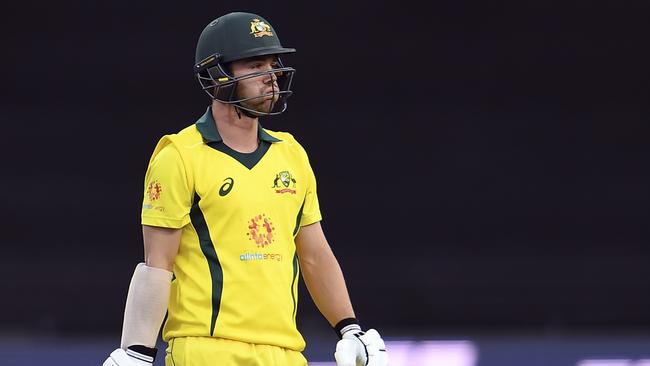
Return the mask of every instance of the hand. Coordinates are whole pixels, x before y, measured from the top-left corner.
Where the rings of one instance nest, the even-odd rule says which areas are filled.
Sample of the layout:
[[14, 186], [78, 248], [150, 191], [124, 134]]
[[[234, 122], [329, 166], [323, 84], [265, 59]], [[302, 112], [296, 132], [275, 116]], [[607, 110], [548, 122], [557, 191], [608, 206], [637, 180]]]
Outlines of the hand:
[[335, 355], [337, 366], [388, 366], [388, 356], [385, 348], [385, 344], [379, 333], [375, 329], [371, 329], [364, 333], [358, 326], [356, 329], [349, 330], [342, 335], [342, 339], [337, 343]]
[[[114, 350], [101, 366], [152, 366], [155, 358], [155, 349], [152, 349], [141, 346], [134, 347], [129, 347], [126, 351], [121, 348]], [[145, 348], [145, 353], [142, 353], [143, 350], [138, 348], [140, 347]], [[153, 352], [153, 356], [151, 356], [151, 352]]]

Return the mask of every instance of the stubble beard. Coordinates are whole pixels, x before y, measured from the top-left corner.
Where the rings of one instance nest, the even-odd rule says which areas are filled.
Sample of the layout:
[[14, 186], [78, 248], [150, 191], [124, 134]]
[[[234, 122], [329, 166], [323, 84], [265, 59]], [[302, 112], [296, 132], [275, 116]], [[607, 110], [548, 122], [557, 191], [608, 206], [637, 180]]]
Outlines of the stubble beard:
[[[275, 104], [279, 99], [278, 88], [274, 87], [275, 93], [272, 98], [269, 96], [262, 97], [258, 97], [242, 102], [241, 101], [241, 105], [252, 110], [262, 113], [270, 113], [273, 108]], [[265, 94], [260, 91], [259, 95]]]

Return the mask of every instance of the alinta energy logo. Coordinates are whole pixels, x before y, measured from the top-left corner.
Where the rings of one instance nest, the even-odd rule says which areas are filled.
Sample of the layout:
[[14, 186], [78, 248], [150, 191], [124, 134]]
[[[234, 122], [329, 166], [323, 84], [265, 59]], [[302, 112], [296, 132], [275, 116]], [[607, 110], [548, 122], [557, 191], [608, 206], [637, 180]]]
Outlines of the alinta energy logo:
[[291, 188], [296, 188], [296, 179], [294, 179], [289, 171], [280, 171], [276, 176], [273, 182], [272, 188], [276, 188], [274, 192], [281, 194], [287, 193], [296, 194], [296, 190]]
[[248, 230], [247, 235], [249, 239], [255, 242], [257, 246], [262, 248], [271, 244], [274, 240], [273, 234], [275, 229], [271, 220], [266, 214], [261, 214], [256, 216], [249, 220]]

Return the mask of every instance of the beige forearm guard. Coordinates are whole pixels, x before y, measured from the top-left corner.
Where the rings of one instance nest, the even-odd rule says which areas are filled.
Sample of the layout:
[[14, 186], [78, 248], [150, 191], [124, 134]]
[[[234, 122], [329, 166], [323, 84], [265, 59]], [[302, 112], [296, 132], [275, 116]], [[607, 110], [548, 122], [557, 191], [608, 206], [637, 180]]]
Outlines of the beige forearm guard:
[[172, 273], [164, 269], [149, 267], [140, 262], [136, 267], [129, 288], [125, 310], [121, 341], [121, 348], [125, 349], [132, 345], [141, 345], [154, 348], [161, 325], [167, 310], [171, 285]]

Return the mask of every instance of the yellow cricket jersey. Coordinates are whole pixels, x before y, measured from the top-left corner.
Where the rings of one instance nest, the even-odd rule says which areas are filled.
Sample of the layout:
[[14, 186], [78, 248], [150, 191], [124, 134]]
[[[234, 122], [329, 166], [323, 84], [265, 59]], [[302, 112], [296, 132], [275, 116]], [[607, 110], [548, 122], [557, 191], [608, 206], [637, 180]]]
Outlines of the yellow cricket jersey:
[[300, 227], [320, 221], [321, 217], [316, 191], [316, 181], [305, 151], [289, 133], [267, 131], [258, 125], [259, 147], [254, 153], [246, 154], [237, 152], [223, 144], [209, 107], [205, 114], [194, 124], [176, 134], [164, 136], [154, 150], [146, 175], [142, 219], [142, 225], [183, 229], [179, 252], [175, 260], [167, 320], [163, 330], [163, 338], [167, 341], [172, 338], [190, 336], [218, 337], [256, 344], [273, 345], [299, 351], [304, 350], [305, 342], [295, 326], [299, 269], [294, 239]]

